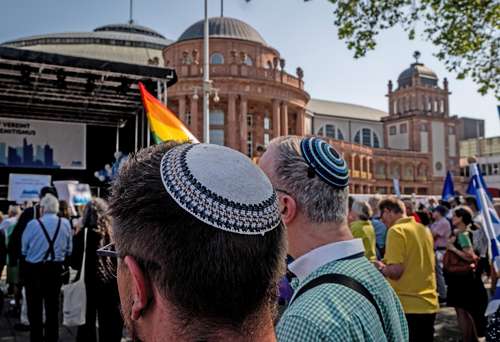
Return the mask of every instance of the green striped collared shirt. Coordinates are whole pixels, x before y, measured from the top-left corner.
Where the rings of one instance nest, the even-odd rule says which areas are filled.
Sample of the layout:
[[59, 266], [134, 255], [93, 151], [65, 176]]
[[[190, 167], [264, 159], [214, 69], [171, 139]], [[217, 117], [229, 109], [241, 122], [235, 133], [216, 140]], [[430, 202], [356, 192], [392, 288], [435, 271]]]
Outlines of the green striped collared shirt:
[[322, 253], [309, 253], [294, 261], [302, 264], [294, 269], [293, 264], [289, 268], [299, 276], [292, 283], [295, 293], [308, 282], [324, 274], [338, 273], [350, 276], [365, 286], [373, 296], [379, 306], [383, 316], [387, 334], [385, 334], [375, 308], [365, 297], [351, 289], [339, 284], [323, 284], [306, 292], [289, 306], [279, 321], [277, 328], [277, 337], [279, 342], [347, 341], [388, 341], [401, 342], [408, 341], [408, 328], [402, 307], [397, 296], [389, 284], [375, 267], [363, 256], [359, 256], [359, 250], [360, 240], [356, 239], [341, 244], [352, 244], [347, 248], [335, 249], [335, 243], [321, 247]]

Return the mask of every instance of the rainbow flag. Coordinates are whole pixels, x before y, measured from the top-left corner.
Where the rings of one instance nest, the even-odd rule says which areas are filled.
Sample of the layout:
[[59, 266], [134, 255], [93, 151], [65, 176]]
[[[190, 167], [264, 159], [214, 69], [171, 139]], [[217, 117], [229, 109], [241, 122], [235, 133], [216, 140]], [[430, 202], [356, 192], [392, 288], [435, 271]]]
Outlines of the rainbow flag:
[[146, 111], [155, 143], [160, 143], [168, 140], [185, 141], [190, 140], [194, 143], [199, 143], [196, 137], [188, 130], [177, 116], [167, 107], [163, 104], [155, 97], [147, 91], [143, 84], [139, 81], [139, 87], [141, 94], [143, 104]]

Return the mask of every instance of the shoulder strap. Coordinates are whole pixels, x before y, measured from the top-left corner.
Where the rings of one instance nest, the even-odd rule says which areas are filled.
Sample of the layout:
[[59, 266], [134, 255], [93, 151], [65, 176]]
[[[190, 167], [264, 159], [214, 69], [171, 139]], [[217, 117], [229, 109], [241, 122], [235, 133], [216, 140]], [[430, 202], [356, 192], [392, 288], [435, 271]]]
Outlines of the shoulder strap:
[[374, 298], [372, 294], [360, 283], [351, 277], [341, 274], [336, 273], [334, 274], [325, 274], [314, 279], [309, 282], [302, 287], [300, 289], [293, 298], [290, 305], [299, 297], [306, 292], [320, 285], [329, 283], [334, 284], [338, 284], [349, 288], [355, 291], [360, 294], [368, 300], [373, 306], [375, 308], [385, 334], [386, 334], [386, 330], [382, 314], [380, 308]]
[[61, 223], [61, 219], [59, 218], [55, 233], [52, 239], [50, 237], [46, 228], [43, 223], [40, 219], [37, 219], [38, 222], [42, 230], [47, 241], [49, 246], [47, 250], [43, 259], [44, 261], [48, 260], [49, 256], [50, 256], [53, 262], [55, 259], [55, 254], [54, 245], [60, 230]]

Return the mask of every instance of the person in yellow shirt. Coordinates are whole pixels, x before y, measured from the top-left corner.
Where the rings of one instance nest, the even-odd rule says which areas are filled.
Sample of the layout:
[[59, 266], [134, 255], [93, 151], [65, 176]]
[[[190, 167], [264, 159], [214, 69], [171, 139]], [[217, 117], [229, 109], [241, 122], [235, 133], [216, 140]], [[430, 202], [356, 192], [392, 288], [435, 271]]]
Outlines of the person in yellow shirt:
[[397, 294], [403, 306], [409, 327], [410, 341], [433, 341], [435, 316], [439, 308], [435, 272], [435, 259], [432, 236], [430, 230], [415, 221], [413, 217], [406, 217], [404, 202], [394, 197], [389, 197], [379, 203], [382, 221], [388, 228], [386, 247], [386, 251], [383, 262], [378, 261], [374, 262], [377, 267], [388, 280]]
[[365, 256], [371, 261], [376, 261], [376, 241], [375, 232], [373, 227], [370, 221], [372, 214], [371, 208], [367, 202], [363, 201], [355, 201], [353, 204], [349, 214], [350, 227], [353, 237], [362, 239], [365, 251]]

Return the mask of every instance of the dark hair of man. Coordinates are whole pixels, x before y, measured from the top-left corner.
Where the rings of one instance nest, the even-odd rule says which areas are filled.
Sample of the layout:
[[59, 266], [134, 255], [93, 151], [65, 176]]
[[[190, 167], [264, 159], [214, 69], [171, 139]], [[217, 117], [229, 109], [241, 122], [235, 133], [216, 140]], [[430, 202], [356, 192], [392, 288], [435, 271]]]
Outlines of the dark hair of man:
[[164, 188], [160, 173], [160, 163], [163, 156], [168, 150], [178, 145], [175, 141], [142, 149], [127, 161], [113, 185], [110, 201], [110, 212], [113, 219], [113, 235], [118, 253], [135, 257], [145, 273], [166, 299], [176, 307], [178, 318], [182, 320], [186, 333], [192, 336], [192, 331], [200, 332], [197, 340], [223, 326], [238, 333], [246, 334], [259, 328], [259, 314], [264, 308], [275, 307], [277, 283], [281, 275], [285, 273], [285, 233], [283, 224], [264, 235], [243, 235], [227, 232], [203, 223], [178, 206]]
[[39, 198], [42, 199], [46, 194], [50, 194], [57, 198], [58, 198], [58, 196], [57, 192], [55, 188], [48, 186], [44, 186], [46, 187], [41, 188]]
[[379, 204], [379, 209], [381, 213], [386, 209], [395, 213], [405, 213], [405, 206], [403, 202], [397, 198], [395, 197], [390, 197], [383, 199]]
[[473, 216], [471, 211], [469, 208], [462, 206], [461, 207], [457, 207], [454, 211], [454, 215], [462, 219], [463, 223], [467, 226], [473, 223]]
[[431, 224], [431, 219], [427, 213], [423, 211], [417, 211], [416, 213], [420, 219], [420, 223], [425, 226], [427, 226]]
[[465, 202], [467, 206], [469, 206], [472, 210], [477, 211], [478, 209], [477, 201], [475, 197], [473, 196], [466, 196], [465, 198]]

